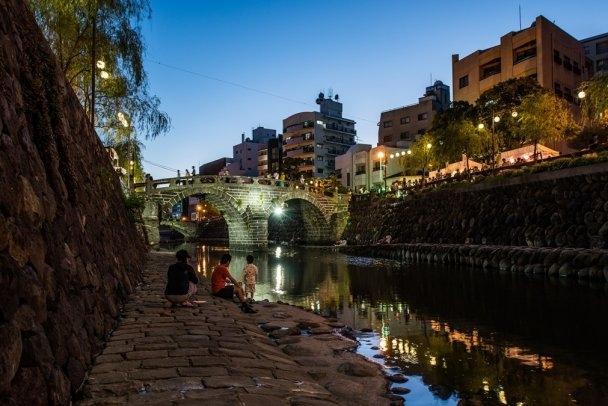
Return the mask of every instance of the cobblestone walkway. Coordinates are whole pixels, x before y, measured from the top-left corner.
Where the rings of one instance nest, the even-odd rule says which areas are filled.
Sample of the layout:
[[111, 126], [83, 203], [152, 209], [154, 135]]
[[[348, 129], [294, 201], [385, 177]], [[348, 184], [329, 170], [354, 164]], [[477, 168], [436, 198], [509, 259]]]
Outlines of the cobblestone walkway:
[[[305, 361], [289, 355], [259, 328], [260, 318], [276, 314], [277, 305], [267, 304], [272, 310], [256, 306], [261, 312], [257, 315], [244, 315], [235, 303], [209, 297], [205, 280], [199, 285], [198, 304], [196, 308], [170, 308], [162, 296], [167, 265], [173, 262], [173, 255], [154, 253], [150, 256], [142, 287], [135, 292], [123, 311], [123, 319], [109, 340], [102, 354], [98, 356], [77, 405], [128, 404], [164, 405], [177, 404], [249, 405], [366, 404], [390, 403], [387, 398], [373, 396], [373, 392], [365, 399], [352, 399], [358, 391], [362, 394], [369, 389], [369, 383], [374, 381], [373, 390], [383, 392], [384, 379], [378, 371], [370, 373], [363, 372], [351, 377], [341, 376], [347, 379], [327, 381], [328, 375], [323, 366], [335, 369], [330, 362], [318, 361], [317, 350], [306, 355], [306, 348], [302, 351], [295, 347], [296, 356], [309, 355]], [[308, 340], [316, 345], [328, 343], [328, 356], [333, 358], [342, 340], [326, 333], [323, 340]], [[298, 345], [299, 337], [285, 337], [283, 344]], [[279, 318], [293, 317], [280, 312]], [[295, 309], [307, 316], [317, 316]], [[368, 365], [353, 363], [364, 367]]]

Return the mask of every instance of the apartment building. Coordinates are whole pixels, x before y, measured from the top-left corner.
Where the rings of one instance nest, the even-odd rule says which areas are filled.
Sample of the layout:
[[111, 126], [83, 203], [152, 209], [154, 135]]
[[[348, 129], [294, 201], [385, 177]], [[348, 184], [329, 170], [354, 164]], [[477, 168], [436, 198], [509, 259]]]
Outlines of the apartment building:
[[407, 148], [432, 126], [433, 117], [439, 112], [449, 107], [450, 103], [450, 87], [437, 80], [432, 86], [427, 87], [424, 96], [419, 98], [418, 103], [389, 110], [383, 111], [380, 117], [378, 135], [378, 144], [390, 147], [396, 147]]
[[608, 33], [603, 34], [584, 39], [580, 41], [583, 46], [585, 55], [589, 61], [590, 70], [589, 75], [590, 77], [596, 74], [604, 74], [608, 73]]
[[320, 93], [316, 101], [319, 106], [319, 112], [303, 112], [297, 113], [283, 120], [283, 159], [290, 158], [300, 158], [304, 161], [298, 170], [307, 176], [323, 178], [333, 174], [335, 169], [335, 157], [346, 152], [350, 146], [354, 145], [356, 136], [355, 121], [342, 117], [343, 106], [338, 95], [334, 97], [325, 97], [324, 93]]
[[282, 141], [282, 135], [280, 135], [276, 138], [268, 139], [267, 143], [262, 146], [258, 151], [258, 176], [266, 176], [267, 174], [282, 173], [282, 158], [283, 154]]
[[531, 77], [536, 79], [540, 85], [555, 92], [559, 96], [572, 103], [576, 102], [576, 90], [580, 83], [588, 77], [583, 44], [543, 16], [538, 16], [530, 27], [516, 32], [511, 32], [501, 37], [499, 45], [483, 50], [478, 50], [462, 58], [457, 54], [452, 55], [453, 87], [454, 100], [475, 103], [481, 94], [500, 82], [519, 77]]
[[258, 176], [258, 151], [267, 147], [269, 140], [276, 139], [276, 130], [265, 128], [260, 126], [252, 130], [252, 137], [247, 139], [243, 133], [241, 136], [241, 143], [233, 146], [233, 159], [239, 166], [233, 165], [228, 169], [232, 175], [251, 176]]

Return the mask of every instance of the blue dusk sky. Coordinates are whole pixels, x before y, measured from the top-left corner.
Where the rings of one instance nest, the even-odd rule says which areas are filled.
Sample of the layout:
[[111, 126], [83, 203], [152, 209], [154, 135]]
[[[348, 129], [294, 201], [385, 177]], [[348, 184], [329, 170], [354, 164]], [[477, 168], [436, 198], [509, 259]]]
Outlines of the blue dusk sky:
[[[344, 104], [344, 116], [357, 121], [358, 142], [376, 144], [380, 111], [417, 102], [432, 78], [442, 80], [451, 87], [451, 54], [458, 53], [462, 55], [498, 44], [500, 36], [519, 28], [518, 5], [522, 5], [522, 27], [528, 27], [537, 15], [542, 14], [575, 37], [581, 39], [608, 31], [608, 2], [601, 0], [557, 1], [553, 0], [503, 1], [294, 0], [241, 1], [233, 0], [152, 0], [152, 18], [141, 23], [147, 47], [146, 64], [151, 92], [160, 98], [162, 109], [171, 116], [172, 126], [168, 134], [145, 143], [144, 159], [182, 170], [225, 156], [232, 156], [232, 146], [240, 141], [241, 132], [247, 135], [258, 125], [282, 131], [282, 119], [297, 112], [316, 110], [315, 99], [319, 91], [334, 90]], [[145, 170], [157, 178], [172, 176], [171, 172], [145, 163]], [[181, 70], [196, 72], [199, 76]]]

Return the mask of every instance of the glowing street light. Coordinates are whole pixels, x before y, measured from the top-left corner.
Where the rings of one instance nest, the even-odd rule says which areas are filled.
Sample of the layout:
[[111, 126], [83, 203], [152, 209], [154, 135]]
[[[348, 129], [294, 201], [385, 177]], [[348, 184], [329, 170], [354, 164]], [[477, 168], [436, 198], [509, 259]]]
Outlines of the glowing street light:
[[586, 92], [582, 90], [578, 92], [578, 98], [580, 99], [584, 99], [586, 96]]
[[394, 154], [390, 154], [390, 159], [392, 159], [396, 156]]
[[104, 61], [102, 60], [98, 60], [96, 63], [97, 68], [100, 69], [104, 69], [106, 65]]
[[431, 143], [427, 143], [426, 146], [427, 149], [431, 149], [432, 148], [432, 144]]
[[407, 152], [408, 155], [411, 155], [412, 153], [411, 149], [408, 149]]
[[100, 77], [103, 79], [109, 79], [110, 75], [107, 71], [102, 70], [100, 73]]
[[497, 123], [500, 121], [500, 117], [499, 116], [495, 116], [493, 119], [494, 122]]
[[385, 155], [386, 154], [382, 151], [380, 151], [377, 153], [377, 157], [380, 159], [384, 159]]
[[406, 152], [405, 151], [401, 151], [401, 156], [405, 156]]
[[513, 111], [511, 114], [512, 117], [515, 118], [518, 116], [518, 112], [517, 111]]
[[482, 123], [479, 123], [477, 127], [479, 130], [483, 130], [485, 127], [486, 126]]

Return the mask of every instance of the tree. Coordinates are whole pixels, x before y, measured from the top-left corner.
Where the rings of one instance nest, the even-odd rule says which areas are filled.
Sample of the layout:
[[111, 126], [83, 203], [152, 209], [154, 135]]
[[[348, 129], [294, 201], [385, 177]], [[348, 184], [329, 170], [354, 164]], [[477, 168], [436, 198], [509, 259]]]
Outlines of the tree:
[[604, 127], [608, 127], [608, 75], [598, 75], [590, 80], [582, 83], [582, 84], [579, 90], [585, 93], [581, 101], [581, 108], [584, 118], [593, 125], [598, 125]]
[[[493, 129], [496, 145], [499, 150], [510, 149], [521, 146], [526, 141], [520, 138], [521, 134], [517, 129], [516, 117], [513, 117], [513, 112], [518, 112], [519, 107], [526, 96], [541, 93], [548, 93], [548, 91], [540, 86], [537, 81], [528, 77], [523, 78], [515, 78], [499, 83], [488, 90], [481, 94], [475, 105], [477, 118], [488, 130]], [[499, 117], [499, 121], [495, 122], [493, 117]]]
[[565, 139], [574, 134], [576, 127], [575, 123], [569, 108], [564, 101], [553, 94], [544, 92], [529, 95], [524, 98], [520, 107], [520, 113], [518, 117], [519, 125], [519, 131], [526, 142], [534, 143], [534, 156], [536, 160], [537, 144], [540, 142], [549, 143], [555, 148], [557, 142]]
[[[29, 0], [29, 4], [43, 32], [55, 54], [67, 80], [73, 88], [86, 112], [91, 115], [93, 103], [93, 74], [95, 74], [95, 114], [94, 125], [101, 134], [106, 144], [114, 144], [129, 140], [136, 146], [138, 137], [152, 138], [167, 132], [170, 126], [169, 116], [159, 110], [160, 100], [149, 93], [146, 73], [143, 66], [143, 56], [145, 48], [139, 24], [144, 19], [150, 17], [150, 7], [147, 0]], [[135, 146], [132, 148], [122, 148], [123, 160], [134, 160], [136, 156]]]
[[301, 166], [306, 165], [306, 160], [302, 158], [287, 157], [283, 159], [282, 167], [284, 176], [286, 180], [293, 180], [291, 181], [299, 180], [302, 175], [306, 174], [300, 170]]
[[434, 138], [428, 133], [422, 136], [412, 144], [410, 149], [406, 155], [400, 157], [400, 162], [402, 166], [404, 174], [407, 173], [416, 173], [421, 170], [423, 178], [425, 178], [433, 167], [437, 167], [437, 161], [433, 149], [434, 147], [433, 142]]

